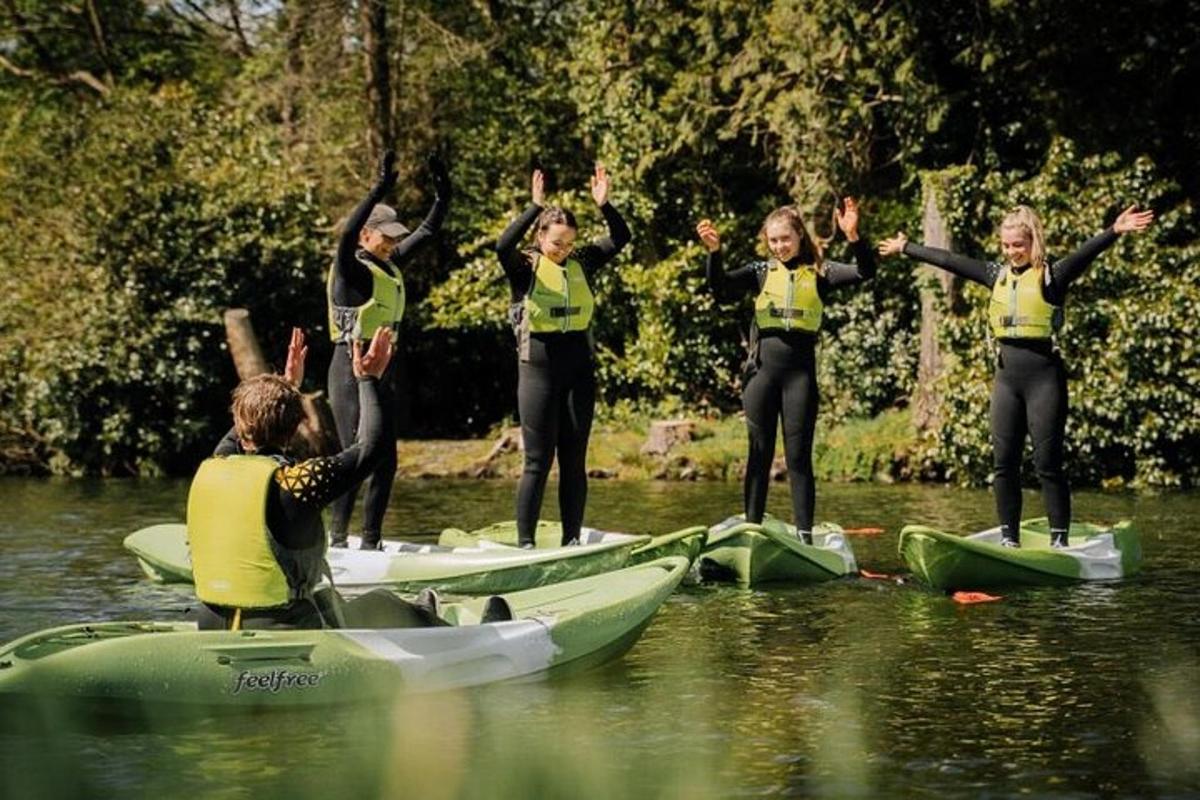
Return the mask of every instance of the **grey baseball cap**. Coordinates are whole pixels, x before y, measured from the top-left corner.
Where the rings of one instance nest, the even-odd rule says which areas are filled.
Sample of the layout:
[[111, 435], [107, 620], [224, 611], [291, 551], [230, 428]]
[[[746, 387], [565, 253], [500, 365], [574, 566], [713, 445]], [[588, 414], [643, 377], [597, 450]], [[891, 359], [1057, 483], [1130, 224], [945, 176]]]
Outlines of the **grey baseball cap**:
[[365, 224], [366, 228], [377, 230], [386, 236], [396, 239], [406, 236], [410, 233], [409, 229], [398, 221], [397, 214], [393, 208], [384, 204], [376, 204], [372, 210]]

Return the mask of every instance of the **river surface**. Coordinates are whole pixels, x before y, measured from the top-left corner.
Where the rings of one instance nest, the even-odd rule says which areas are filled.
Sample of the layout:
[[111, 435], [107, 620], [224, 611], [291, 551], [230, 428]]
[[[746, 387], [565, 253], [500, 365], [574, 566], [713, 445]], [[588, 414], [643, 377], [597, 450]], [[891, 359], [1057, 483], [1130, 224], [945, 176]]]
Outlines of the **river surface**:
[[[907, 582], [855, 579], [804, 588], [684, 587], [669, 599], [637, 645], [618, 662], [564, 678], [399, 700], [391, 707], [199, 720], [165, 729], [17, 731], [0, 719], [0, 797], [372, 798], [1041, 797], [1198, 797], [1200, 789], [1200, 495], [1076, 494], [1077, 517], [1104, 523], [1132, 516], [1143, 534], [1144, 569], [1125, 583], [1010, 592], [999, 602], [965, 606]], [[0, 641], [57, 624], [104, 619], [173, 619], [190, 603], [185, 591], [148, 582], [121, 546], [123, 535], [146, 524], [182, 520], [188, 484], [176, 480], [0, 480]], [[852, 527], [884, 527], [883, 535], [852, 537], [860, 567], [885, 574], [904, 571], [895, 551], [899, 528], [912, 521], [963, 533], [993, 525], [992, 500], [986, 492], [937, 487], [824, 484], [819, 489], [817, 517]], [[659, 532], [720, 520], [737, 509], [741, 487], [722, 483], [592, 482], [587, 523], [612, 530]], [[510, 482], [398, 482], [385, 525], [385, 536], [428, 540], [442, 526], [475, 527], [513, 516]], [[787, 486], [774, 485], [770, 510], [788, 518]], [[1027, 517], [1043, 513], [1036, 494], [1026, 493]]]

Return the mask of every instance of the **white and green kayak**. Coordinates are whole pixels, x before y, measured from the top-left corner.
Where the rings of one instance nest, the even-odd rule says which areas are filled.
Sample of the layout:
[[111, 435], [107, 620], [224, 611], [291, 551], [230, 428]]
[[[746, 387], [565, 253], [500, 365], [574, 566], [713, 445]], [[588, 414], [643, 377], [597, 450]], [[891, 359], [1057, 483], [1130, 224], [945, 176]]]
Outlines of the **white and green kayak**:
[[[584, 545], [612, 542], [635, 541], [630, 557], [630, 563], [634, 564], [672, 555], [681, 555], [693, 562], [701, 551], [708, 531], [704, 526], [693, 526], [669, 533], [652, 536], [614, 532], [585, 527], [580, 530], [580, 541]], [[514, 546], [518, 541], [516, 521], [505, 521], [468, 532], [457, 529], [444, 530], [438, 540], [441, 546], [476, 546], [484, 540]], [[538, 522], [535, 532], [535, 545], [538, 550], [561, 547], [562, 527], [560, 522], [543, 520]]]
[[[331, 548], [326, 555], [337, 587], [352, 592], [382, 586], [413, 593], [425, 587], [458, 594], [494, 594], [525, 589], [606, 572], [628, 565], [632, 550], [649, 538], [610, 539], [576, 547], [528, 550], [481, 541], [466, 547], [448, 547], [387, 541], [382, 551], [358, 550], [355, 537], [351, 537], [350, 548]], [[162, 524], [140, 529], [124, 539], [124, 547], [134, 553], [147, 576], [163, 582], [192, 582], [192, 571], [185, 524]]]
[[27, 636], [0, 648], [0, 708], [65, 702], [86, 712], [141, 717], [200, 711], [243, 710], [267, 707], [306, 708], [385, 701], [401, 693], [437, 691], [529, 677], [573, 667], [590, 666], [622, 654], [634, 644], [660, 606], [679, 584], [690, 566], [685, 558], [671, 557], [601, 575], [503, 595], [514, 618], [510, 621], [479, 623], [488, 597], [443, 605], [440, 614], [451, 626], [426, 628], [222, 631], [198, 631], [193, 623], [109, 622], [58, 627]]
[[1131, 521], [1122, 521], [1111, 527], [1082, 523], [1072, 523], [1069, 534], [1070, 547], [1055, 549], [1050, 547], [1049, 523], [1045, 517], [1021, 522], [1020, 548], [1001, 547], [999, 527], [962, 537], [919, 525], [908, 525], [901, 530], [898, 552], [914, 575], [932, 587], [945, 590], [994, 588], [1021, 586], [1060, 586], [1085, 581], [1118, 581], [1140, 570], [1141, 548], [1138, 534]]
[[769, 515], [764, 516], [762, 524], [747, 523], [743, 515], [736, 515], [709, 529], [706, 544], [700, 556], [699, 566], [702, 577], [713, 580], [730, 580], [746, 586], [775, 582], [814, 583], [856, 574], [858, 570], [850, 543], [840, 527], [829, 522], [814, 526], [812, 545], [800, 541], [795, 527]]

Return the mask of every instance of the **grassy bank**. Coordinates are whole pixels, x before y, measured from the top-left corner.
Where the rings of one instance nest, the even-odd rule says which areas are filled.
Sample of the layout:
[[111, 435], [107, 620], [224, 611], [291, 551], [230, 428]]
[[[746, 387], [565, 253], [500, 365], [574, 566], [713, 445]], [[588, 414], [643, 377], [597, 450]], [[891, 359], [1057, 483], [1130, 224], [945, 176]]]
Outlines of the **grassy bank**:
[[[664, 455], [643, 454], [652, 420], [646, 418], [600, 423], [593, 429], [588, 458], [589, 473], [595, 478], [686, 480], [740, 480], [746, 457], [745, 421], [739, 416], [732, 415], [720, 418], [698, 419], [692, 439], [675, 445]], [[880, 480], [888, 482], [909, 477], [909, 463], [917, 448], [917, 437], [908, 410], [892, 410], [871, 419], [855, 419], [833, 427], [819, 426], [814, 451], [814, 469], [819, 480], [848, 481]], [[498, 446], [505, 432], [499, 430], [494, 437], [472, 440], [409, 440], [398, 442], [399, 477], [519, 478], [523, 458], [511, 436], [504, 446]], [[783, 445], [778, 441], [774, 471], [776, 478], [784, 477]]]

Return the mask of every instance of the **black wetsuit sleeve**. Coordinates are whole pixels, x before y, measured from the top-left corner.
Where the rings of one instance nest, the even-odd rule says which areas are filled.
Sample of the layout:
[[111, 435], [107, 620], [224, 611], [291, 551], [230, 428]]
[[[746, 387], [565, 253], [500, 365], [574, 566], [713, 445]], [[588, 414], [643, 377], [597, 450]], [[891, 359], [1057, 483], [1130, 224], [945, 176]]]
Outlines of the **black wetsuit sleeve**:
[[943, 269], [963, 278], [990, 288], [994, 285], [999, 272], [993, 264], [953, 253], [949, 251], [906, 242], [903, 252], [906, 256]]
[[631, 241], [632, 237], [631, 231], [621, 215], [611, 204], [606, 202], [600, 209], [609, 231], [609, 235], [601, 238], [577, 250], [574, 256], [589, 272], [601, 267], [617, 255], [623, 247]]
[[872, 279], [875, 275], [877, 270], [877, 263], [874, 250], [866, 239], [861, 237], [851, 245], [854, 258], [854, 264], [831, 261], [825, 261], [824, 268], [823, 283], [832, 288], [853, 284]]
[[718, 250], [708, 254], [706, 265], [707, 280], [710, 290], [718, 300], [733, 300], [748, 292], [757, 292], [759, 288], [758, 269], [759, 263], [753, 262], [726, 272], [723, 265], [723, 252]]
[[449, 204], [449, 199], [438, 194], [435, 198], [432, 206], [420, 226], [401, 241], [392, 252], [389, 261], [398, 267], [403, 265], [413, 258], [419, 248], [434, 237], [440, 229], [448, 212]]
[[541, 212], [542, 207], [536, 204], [530, 204], [505, 230], [497, 240], [496, 249], [497, 256], [508, 280], [514, 297], [524, 294], [528, 289], [530, 274], [530, 266], [527, 258], [517, 250], [520, 243]]
[[352, 212], [339, 239], [333, 266], [332, 293], [334, 303], [338, 305], [357, 305], [371, 295], [373, 282], [369, 269], [358, 261], [355, 254], [359, 244], [359, 235], [375, 205], [382, 200], [394, 183], [389, 180], [380, 180], [372, 188], [368, 194]]
[[305, 506], [319, 510], [367, 478], [387, 446], [395, 446], [385, 440], [382, 412], [378, 392], [378, 381], [373, 378], [360, 378], [358, 384], [360, 410], [359, 425], [354, 443], [336, 455], [310, 459], [281, 469], [277, 474], [277, 480], [285, 495], [285, 514], [288, 497]]
[[1049, 279], [1043, 293], [1047, 302], [1061, 306], [1069, 287], [1086, 269], [1094, 260], [1117, 241], [1120, 236], [1110, 228], [1088, 240], [1072, 254], [1054, 263], [1049, 270]]

